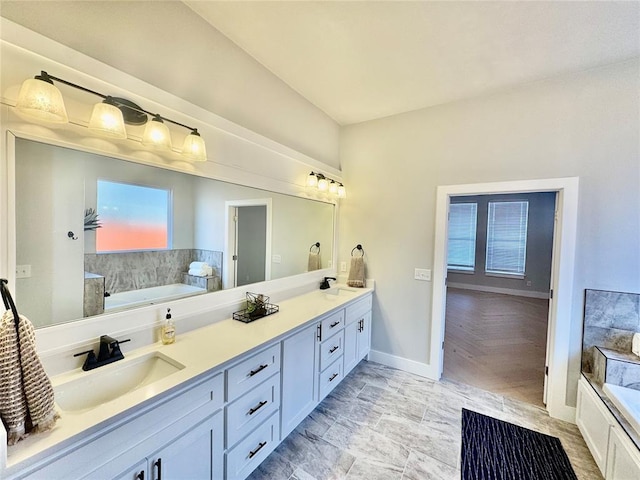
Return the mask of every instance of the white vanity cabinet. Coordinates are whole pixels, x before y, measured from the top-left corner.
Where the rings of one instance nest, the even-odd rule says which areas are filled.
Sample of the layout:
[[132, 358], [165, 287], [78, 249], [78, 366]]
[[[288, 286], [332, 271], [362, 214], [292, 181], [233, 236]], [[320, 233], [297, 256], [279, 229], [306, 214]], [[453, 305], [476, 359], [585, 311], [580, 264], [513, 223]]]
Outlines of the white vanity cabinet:
[[348, 374], [370, 351], [371, 343], [371, 318], [372, 296], [370, 295], [346, 307], [346, 319], [344, 349], [344, 375]]
[[315, 407], [317, 403], [317, 384], [316, 380], [319, 351], [318, 332], [319, 323], [314, 323], [282, 341], [282, 391], [281, 414], [281, 438], [284, 439]]
[[[177, 438], [173, 438], [169, 443], [123, 473], [116, 476], [115, 480], [176, 480], [187, 479], [217, 480], [223, 478], [222, 445], [222, 413], [218, 412], [187, 431]], [[86, 478], [108, 478], [103, 476], [108, 472], [98, 471], [91, 474]]]
[[318, 374], [318, 402], [328, 395], [343, 378], [344, 324], [345, 326], [345, 310], [342, 309], [329, 315], [321, 320], [318, 330], [317, 338], [319, 343], [320, 354], [320, 358]]
[[177, 479], [185, 477], [173, 473], [181, 471], [191, 463], [208, 466], [208, 475], [200, 478], [220, 479], [223, 474], [223, 422], [222, 411], [224, 386], [222, 374], [215, 374], [193, 384], [186, 388], [120, 419], [115, 424], [106, 426], [75, 442], [71, 442], [65, 448], [43, 460], [42, 465], [22, 470], [20, 474], [9, 478], [26, 478], [30, 480], [116, 478], [153, 479], [153, 463], [159, 459], [163, 469], [162, 478]]
[[281, 359], [281, 342], [277, 342], [228, 368], [226, 373], [227, 381], [227, 397], [228, 403], [225, 408], [226, 426], [225, 444], [227, 449], [226, 458], [226, 479], [231, 480], [240, 480], [249, 475], [280, 442], [280, 407], [281, 377], [280, 373]]

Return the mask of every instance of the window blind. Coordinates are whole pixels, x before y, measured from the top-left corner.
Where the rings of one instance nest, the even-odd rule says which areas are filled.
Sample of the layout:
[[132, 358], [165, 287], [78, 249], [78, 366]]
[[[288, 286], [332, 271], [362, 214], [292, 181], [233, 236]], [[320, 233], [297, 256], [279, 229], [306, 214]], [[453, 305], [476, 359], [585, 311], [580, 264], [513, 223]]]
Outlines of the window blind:
[[449, 269], [473, 271], [475, 266], [475, 252], [476, 236], [477, 214], [477, 203], [457, 203], [450, 205], [449, 218], [448, 241], [448, 250], [447, 265]]
[[528, 201], [510, 201], [508, 202], [489, 202], [488, 209], [487, 241], [486, 256], [486, 273], [524, 275], [525, 271], [528, 212]]

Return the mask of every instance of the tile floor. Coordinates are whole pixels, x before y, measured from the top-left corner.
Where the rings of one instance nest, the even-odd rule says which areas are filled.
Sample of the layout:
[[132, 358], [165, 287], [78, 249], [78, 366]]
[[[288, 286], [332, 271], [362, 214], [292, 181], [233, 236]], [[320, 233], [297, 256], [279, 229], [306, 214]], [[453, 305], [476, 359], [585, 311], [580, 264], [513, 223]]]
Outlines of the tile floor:
[[323, 480], [327, 479], [400, 480], [451, 480], [460, 478], [461, 408], [463, 407], [560, 438], [579, 479], [594, 480], [602, 478], [576, 426], [572, 424], [550, 418], [542, 408], [494, 394], [463, 384], [446, 380], [437, 382], [371, 362], [362, 361], [340, 384], [282, 443], [248, 479], [255, 480], [261, 479], [284, 480]]

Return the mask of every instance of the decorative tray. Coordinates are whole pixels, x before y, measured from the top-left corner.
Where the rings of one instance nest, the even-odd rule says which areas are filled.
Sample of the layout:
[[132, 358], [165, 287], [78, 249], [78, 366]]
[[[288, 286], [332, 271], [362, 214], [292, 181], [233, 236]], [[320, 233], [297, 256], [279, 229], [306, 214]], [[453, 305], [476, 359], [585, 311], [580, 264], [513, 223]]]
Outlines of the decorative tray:
[[233, 319], [246, 323], [249, 323], [264, 317], [275, 313], [279, 311], [279, 306], [274, 304], [269, 303], [269, 297], [261, 294], [257, 294], [249, 292], [246, 292], [246, 308], [242, 310], [233, 313]]

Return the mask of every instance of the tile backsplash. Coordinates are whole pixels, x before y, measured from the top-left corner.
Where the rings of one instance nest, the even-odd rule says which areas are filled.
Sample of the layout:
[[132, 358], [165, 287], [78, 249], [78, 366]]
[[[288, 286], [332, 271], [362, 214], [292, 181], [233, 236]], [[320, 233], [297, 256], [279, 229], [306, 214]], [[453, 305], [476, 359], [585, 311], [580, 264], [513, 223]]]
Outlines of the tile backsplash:
[[594, 369], [594, 347], [601, 347], [621, 352], [631, 352], [631, 346], [633, 334], [640, 331], [640, 294], [594, 290], [586, 289], [585, 294], [584, 327], [583, 334], [582, 368], [584, 372], [593, 373]]
[[185, 274], [188, 270], [189, 264], [193, 261], [205, 261], [211, 265], [214, 271], [214, 277], [221, 277], [222, 271], [222, 252], [197, 249], [178, 249], [170, 250], [97, 254], [85, 254], [84, 264], [86, 272], [102, 276], [105, 280], [104, 289], [111, 294], [127, 291], [176, 283], [183, 283]]

